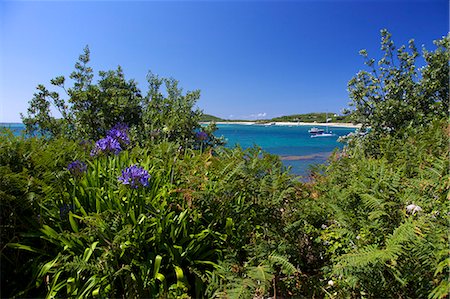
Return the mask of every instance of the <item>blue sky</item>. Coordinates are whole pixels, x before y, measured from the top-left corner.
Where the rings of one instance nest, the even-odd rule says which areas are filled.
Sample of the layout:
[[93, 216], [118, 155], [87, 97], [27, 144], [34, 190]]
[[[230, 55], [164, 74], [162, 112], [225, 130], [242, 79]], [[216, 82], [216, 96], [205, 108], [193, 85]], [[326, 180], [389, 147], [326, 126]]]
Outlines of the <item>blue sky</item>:
[[145, 77], [148, 71], [164, 76], [177, 78], [184, 90], [201, 89], [201, 96], [198, 105], [204, 112], [226, 118], [266, 118], [283, 115], [322, 111], [337, 112], [348, 106], [347, 82], [363, 67], [363, 59], [358, 55], [359, 49], [367, 49], [372, 56], [380, 55], [380, 29], [387, 27], [397, 45], [405, 44], [410, 38], [414, 38], [418, 47], [424, 44], [427, 49], [434, 49], [432, 41], [446, 35], [449, 29], [449, 5], [447, 0], [409, 1], [405, 0], [351, 1], [300, 1], [293, 1], [111, 1], [6, 1], [0, 2], [0, 122], [19, 122], [19, 112], [25, 113], [37, 85], [42, 84], [51, 87], [49, 80], [61, 74], [68, 77], [85, 45], [89, 45], [91, 52], [91, 65], [95, 71], [113, 69], [121, 65], [128, 79], [135, 79], [143, 91], [147, 90]]

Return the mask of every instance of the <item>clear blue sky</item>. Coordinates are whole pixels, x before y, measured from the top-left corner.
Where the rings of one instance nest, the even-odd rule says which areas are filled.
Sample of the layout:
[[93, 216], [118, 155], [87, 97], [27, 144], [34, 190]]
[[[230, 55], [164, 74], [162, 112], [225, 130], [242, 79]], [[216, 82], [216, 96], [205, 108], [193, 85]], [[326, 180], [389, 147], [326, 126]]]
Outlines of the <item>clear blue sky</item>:
[[198, 105], [204, 112], [227, 118], [254, 118], [258, 115], [267, 117], [319, 111], [337, 112], [348, 106], [347, 82], [364, 66], [358, 51], [364, 48], [375, 56], [380, 54], [380, 29], [387, 27], [397, 45], [405, 44], [410, 38], [414, 38], [418, 47], [424, 44], [427, 49], [434, 49], [432, 41], [446, 35], [449, 30], [449, 4], [447, 0], [401, 1], [302, 1], [295, 1], [237, 1], [229, 2], [207, 1], [101, 1], [97, 2], [79, 1], [0, 1], [0, 122], [19, 122], [19, 112], [25, 112], [38, 84], [50, 85], [49, 80], [59, 75], [68, 76], [84, 46], [89, 45], [91, 52], [91, 65], [95, 71], [112, 69], [121, 64], [128, 79], [135, 79], [143, 91], [147, 90], [145, 76], [149, 70], [162, 76], [170, 76], [178, 79], [184, 90], [201, 89], [201, 98]]

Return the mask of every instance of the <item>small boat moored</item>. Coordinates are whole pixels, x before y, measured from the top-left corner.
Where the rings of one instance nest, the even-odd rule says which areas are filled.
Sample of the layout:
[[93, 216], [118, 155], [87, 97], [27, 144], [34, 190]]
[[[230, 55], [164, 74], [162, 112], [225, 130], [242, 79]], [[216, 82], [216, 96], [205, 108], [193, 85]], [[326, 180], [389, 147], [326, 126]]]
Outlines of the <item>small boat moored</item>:
[[326, 137], [332, 137], [337, 135], [335, 134], [330, 131], [331, 132], [326, 132], [322, 133], [314, 134], [310, 136], [311, 138]]
[[315, 127], [314, 127], [309, 130], [307, 131], [311, 134], [319, 134], [324, 133], [324, 129], [319, 128]]
[[316, 127], [311, 128], [308, 132], [311, 134], [310, 138], [323, 137], [332, 137], [337, 135], [328, 130], [328, 121], [329, 121], [328, 117], [328, 113], [326, 113], [326, 123], [327, 123], [326, 127], [326, 131], [322, 129], [320, 129]]

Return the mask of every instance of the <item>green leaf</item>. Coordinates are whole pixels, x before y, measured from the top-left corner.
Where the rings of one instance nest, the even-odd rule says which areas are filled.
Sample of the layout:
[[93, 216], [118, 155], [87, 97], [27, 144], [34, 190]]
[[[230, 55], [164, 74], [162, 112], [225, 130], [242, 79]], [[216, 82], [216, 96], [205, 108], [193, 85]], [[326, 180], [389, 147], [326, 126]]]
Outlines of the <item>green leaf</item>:
[[36, 286], [39, 287], [42, 282], [40, 279], [42, 279], [49, 271], [58, 261], [59, 260], [59, 256], [56, 257], [56, 258], [50, 261], [43, 265], [38, 273], [36, 282]]
[[79, 232], [78, 226], [75, 220], [74, 219], [73, 213], [70, 210], [69, 212], [69, 221], [73, 231], [77, 233]]
[[83, 260], [84, 262], [88, 262], [89, 259], [94, 251], [96, 247], [99, 242], [97, 241], [93, 243], [92, 243], [90, 247], [91, 248], [86, 248], [83, 255]]
[[154, 264], [154, 268], [153, 272], [154, 274], [154, 278], [156, 278], [156, 277], [159, 273], [160, 265], [161, 267], [162, 257], [159, 255], [158, 254], [155, 258]]
[[30, 246], [17, 243], [9, 243], [5, 246], [16, 249], [28, 251], [36, 253], [45, 254], [45, 252], [39, 249], [33, 248]]

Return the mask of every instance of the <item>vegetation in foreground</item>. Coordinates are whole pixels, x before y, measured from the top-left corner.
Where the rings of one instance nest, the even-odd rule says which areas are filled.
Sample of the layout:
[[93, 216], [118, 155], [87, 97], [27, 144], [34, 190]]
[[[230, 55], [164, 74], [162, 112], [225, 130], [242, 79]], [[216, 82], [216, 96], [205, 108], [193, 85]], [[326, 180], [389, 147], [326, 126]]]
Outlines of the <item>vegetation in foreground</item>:
[[[197, 124], [201, 113], [192, 109], [198, 94], [183, 94], [174, 80], [149, 76], [150, 92], [144, 98], [133, 81], [126, 81], [121, 71], [101, 72], [99, 82], [93, 85], [88, 49], [80, 59], [72, 76], [74, 87], [68, 89], [68, 101], [40, 85], [24, 121], [30, 134], [39, 133], [39, 137], [15, 137], [6, 131], [0, 136], [1, 260], [2, 297], [199, 298], [261, 298], [271, 296], [290, 298], [448, 298], [450, 264], [448, 242], [449, 205], [448, 86], [449, 36], [436, 42], [437, 50], [424, 53], [426, 67], [417, 70], [414, 62], [418, 54], [411, 42], [409, 52], [402, 47], [396, 50], [388, 32], [382, 30], [382, 48], [384, 53], [379, 70], [359, 73], [348, 85], [355, 108], [352, 114], [356, 121], [373, 128], [369, 134], [349, 136], [344, 151], [333, 154], [329, 165], [311, 173], [310, 183], [300, 183], [286, 171], [278, 159], [257, 149], [224, 149], [213, 135], [214, 127], [202, 128]], [[63, 119], [51, 118], [50, 101], [61, 108]], [[65, 78], [59, 77], [51, 82], [62, 86]], [[367, 59], [368, 67], [374, 67], [374, 61]], [[168, 92], [159, 92], [164, 83]]]

